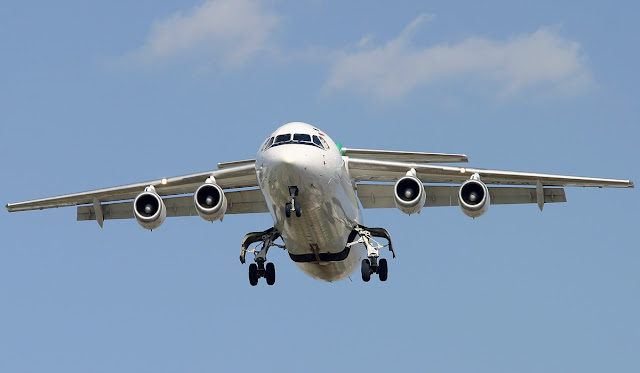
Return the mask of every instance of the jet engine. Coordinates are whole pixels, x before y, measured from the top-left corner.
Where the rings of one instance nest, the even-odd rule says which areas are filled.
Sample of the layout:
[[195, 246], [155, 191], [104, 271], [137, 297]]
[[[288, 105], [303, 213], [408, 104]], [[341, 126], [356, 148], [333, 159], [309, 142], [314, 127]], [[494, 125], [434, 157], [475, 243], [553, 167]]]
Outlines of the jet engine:
[[487, 187], [483, 182], [476, 178], [472, 178], [462, 183], [460, 187], [458, 195], [459, 199], [459, 204], [464, 214], [470, 217], [474, 218], [482, 216], [487, 211], [490, 204], [490, 195]]
[[394, 188], [394, 199], [397, 208], [403, 212], [410, 215], [420, 212], [425, 203], [426, 196], [423, 183], [415, 176], [408, 174], [397, 181]]
[[226, 212], [227, 208], [227, 200], [221, 187], [211, 180], [207, 180], [207, 182], [199, 187], [194, 194], [194, 203], [199, 216], [208, 221], [212, 221], [221, 220]]
[[161, 197], [156, 192], [154, 186], [150, 186], [144, 189], [146, 190], [136, 197], [133, 204], [135, 217], [138, 222], [143, 228], [151, 230], [155, 229], [161, 226], [166, 217], [166, 207]]

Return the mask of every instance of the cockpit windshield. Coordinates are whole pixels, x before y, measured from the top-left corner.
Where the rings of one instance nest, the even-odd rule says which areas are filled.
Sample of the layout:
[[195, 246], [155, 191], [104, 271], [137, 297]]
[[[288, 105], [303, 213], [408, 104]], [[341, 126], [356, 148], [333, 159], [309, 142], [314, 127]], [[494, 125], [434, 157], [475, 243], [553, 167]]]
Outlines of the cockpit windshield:
[[265, 143], [263, 147], [263, 151], [276, 146], [288, 144], [293, 144], [308, 145], [317, 147], [324, 150], [328, 149], [328, 145], [325, 140], [315, 135], [305, 134], [301, 134], [282, 134], [275, 137], [269, 138]]
[[275, 139], [275, 145], [281, 144], [287, 142], [289, 142], [291, 138], [291, 134], [281, 134], [283, 135], [278, 135]]

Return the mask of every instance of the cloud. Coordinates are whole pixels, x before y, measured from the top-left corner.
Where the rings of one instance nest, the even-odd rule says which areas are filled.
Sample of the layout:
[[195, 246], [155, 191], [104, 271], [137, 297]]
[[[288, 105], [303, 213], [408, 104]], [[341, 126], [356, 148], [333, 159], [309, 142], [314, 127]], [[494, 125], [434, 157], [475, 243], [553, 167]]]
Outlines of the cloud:
[[268, 10], [262, 9], [260, 0], [210, 0], [186, 12], [178, 12], [166, 18], [153, 23], [144, 44], [129, 56], [133, 60], [144, 63], [155, 62], [162, 62], [194, 56], [217, 60], [228, 66], [246, 63], [254, 54], [270, 49], [270, 34], [279, 21], [278, 15]]
[[575, 93], [589, 86], [591, 80], [585, 57], [579, 43], [562, 38], [549, 27], [542, 27], [533, 33], [516, 36], [504, 41], [498, 41], [480, 37], [470, 37], [456, 44], [438, 45], [423, 47], [413, 45], [411, 40], [421, 25], [433, 17], [422, 15], [408, 25], [398, 37], [380, 46], [371, 46], [371, 41], [359, 44], [365, 46], [356, 52], [339, 52], [331, 68], [325, 89], [353, 91], [382, 100], [398, 98], [419, 87], [447, 83], [463, 82], [467, 84], [474, 82], [490, 83], [500, 96], [515, 94], [528, 89], [543, 87], [560, 90], [566, 93]]

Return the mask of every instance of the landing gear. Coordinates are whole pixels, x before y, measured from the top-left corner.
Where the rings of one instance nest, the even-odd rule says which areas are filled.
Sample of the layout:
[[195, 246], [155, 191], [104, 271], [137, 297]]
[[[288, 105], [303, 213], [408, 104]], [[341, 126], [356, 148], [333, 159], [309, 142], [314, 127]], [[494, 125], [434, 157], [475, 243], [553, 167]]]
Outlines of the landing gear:
[[361, 270], [362, 278], [364, 282], [369, 282], [371, 274], [370, 261], [369, 259], [363, 259], [362, 262], [361, 266]]
[[249, 281], [252, 286], [256, 286], [258, 283], [259, 277], [257, 264], [253, 263], [249, 265]]
[[297, 186], [290, 186], [289, 189], [289, 193], [291, 198], [291, 202], [285, 204], [285, 214], [287, 218], [290, 218], [292, 212], [295, 212], [296, 217], [301, 217], [302, 210], [301, 209], [300, 203], [296, 202], [294, 198], [298, 196], [298, 190]]
[[[286, 246], [274, 243], [281, 235], [275, 228], [271, 228], [263, 232], [256, 232], [248, 233], [243, 239], [241, 247], [240, 260], [244, 265], [247, 252], [253, 252], [255, 256], [254, 259], [255, 263], [249, 264], [249, 281], [252, 286], [257, 286], [260, 277], [264, 277], [268, 285], [273, 285], [275, 282], [275, 265], [267, 260], [266, 256], [269, 248], [273, 245], [284, 249]], [[262, 242], [260, 250], [256, 248], [249, 250], [248, 248], [251, 244]]]
[[386, 281], [388, 277], [388, 268], [387, 261], [385, 258], [381, 258], [379, 262], [378, 267], [378, 273], [380, 281]]
[[[370, 281], [371, 274], [376, 273], [378, 274], [380, 281], [386, 281], [388, 277], [388, 265], [387, 260], [383, 258], [379, 259], [379, 249], [383, 248], [388, 246], [395, 259], [395, 253], [393, 249], [389, 233], [384, 228], [368, 228], [361, 226], [357, 226], [354, 230], [360, 237], [360, 238], [347, 244], [347, 248], [358, 243], [364, 243], [367, 250], [367, 259], [363, 259], [361, 266], [361, 272], [363, 281], [366, 282]], [[384, 238], [388, 241], [388, 245], [382, 245], [372, 238], [372, 236]]]
[[270, 262], [266, 264], [265, 276], [264, 276], [268, 285], [273, 285], [275, 282], [275, 267], [273, 263]]

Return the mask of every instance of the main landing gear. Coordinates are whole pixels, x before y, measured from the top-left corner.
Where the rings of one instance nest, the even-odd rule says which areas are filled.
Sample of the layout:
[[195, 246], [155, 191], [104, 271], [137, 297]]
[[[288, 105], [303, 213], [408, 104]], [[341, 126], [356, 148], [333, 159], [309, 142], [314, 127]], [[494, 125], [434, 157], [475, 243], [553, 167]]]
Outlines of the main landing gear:
[[[367, 250], [367, 258], [362, 260], [361, 267], [361, 273], [363, 281], [366, 282], [370, 281], [371, 274], [376, 273], [378, 274], [380, 281], [386, 281], [388, 277], [388, 264], [386, 259], [384, 258], [379, 259], [379, 249], [389, 246], [388, 247], [395, 259], [395, 253], [393, 249], [391, 239], [389, 234], [384, 228], [367, 228], [362, 226], [357, 226], [354, 230], [361, 237], [357, 240], [347, 244], [347, 248], [359, 243], [364, 243]], [[389, 243], [386, 245], [382, 245], [371, 237], [380, 237], [386, 239]]]
[[[268, 285], [273, 285], [275, 282], [275, 267], [273, 263], [267, 261], [266, 257], [268, 250], [271, 246], [275, 246], [285, 249], [285, 246], [274, 243], [281, 235], [275, 228], [271, 228], [263, 232], [254, 232], [246, 234], [242, 241], [241, 247], [240, 258], [241, 263], [245, 264], [245, 257], [247, 252], [251, 252], [255, 254], [254, 261], [256, 262], [249, 265], [249, 281], [252, 286], [256, 286], [260, 277], [265, 278]], [[251, 245], [259, 242], [263, 243], [260, 250], [255, 249], [248, 249]]]
[[290, 218], [292, 212], [295, 212], [296, 217], [301, 217], [301, 208], [300, 203], [296, 202], [294, 198], [298, 196], [298, 187], [296, 186], [290, 186], [289, 189], [290, 196], [291, 198], [291, 202], [285, 204], [285, 214], [287, 218]]

